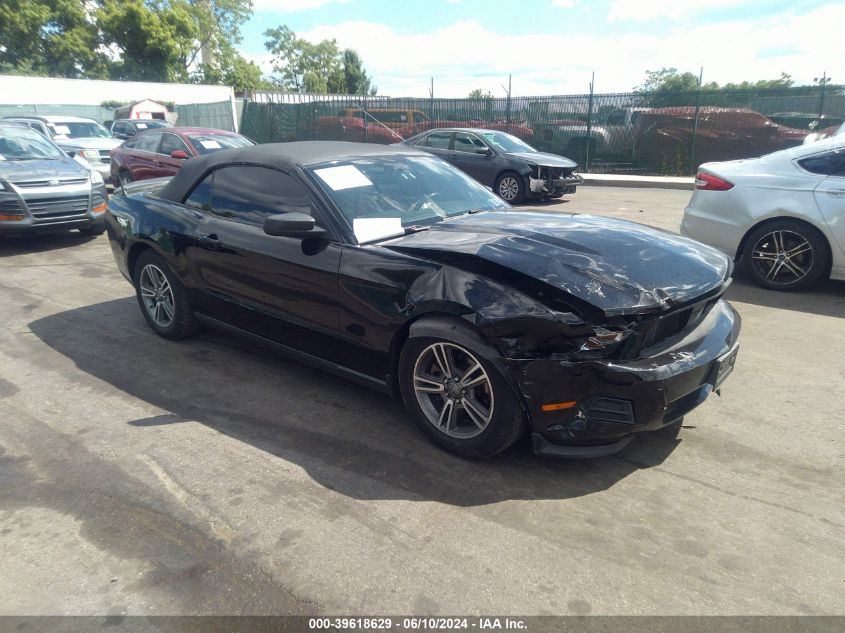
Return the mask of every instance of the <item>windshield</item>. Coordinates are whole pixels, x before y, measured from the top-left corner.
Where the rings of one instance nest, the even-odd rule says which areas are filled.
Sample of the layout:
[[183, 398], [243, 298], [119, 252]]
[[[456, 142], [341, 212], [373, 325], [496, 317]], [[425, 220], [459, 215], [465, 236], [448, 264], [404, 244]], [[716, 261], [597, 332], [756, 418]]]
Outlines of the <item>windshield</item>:
[[227, 149], [243, 147], [254, 145], [252, 141], [242, 136], [234, 134], [229, 135], [209, 133], [198, 135], [188, 135], [189, 139], [200, 155], [209, 154], [222, 149]]
[[359, 242], [367, 241], [372, 233], [401, 234], [406, 227], [428, 226], [445, 218], [475, 211], [508, 208], [510, 206], [467, 175], [436, 157], [424, 156], [379, 156], [326, 163], [309, 169], [354, 230]]
[[69, 138], [85, 138], [89, 137], [106, 138], [113, 138], [112, 134], [104, 127], [98, 123], [94, 122], [67, 122], [57, 121], [49, 124], [49, 125], [55, 136], [63, 136]]
[[2, 126], [0, 130], [0, 160], [58, 159], [64, 156], [63, 152], [41, 134], [29, 128], [22, 127]]
[[143, 120], [145, 121], [136, 120], [134, 123], [136, 128], [140, 130], [167, 127], [173, 127], [169, 122], [162, 120]]
[[496, 149], [504, 152], [529, 153], [535, 153], [537, 150], [516, 137], [502, 132], [484, 132], [483, 136], [486, 141]]

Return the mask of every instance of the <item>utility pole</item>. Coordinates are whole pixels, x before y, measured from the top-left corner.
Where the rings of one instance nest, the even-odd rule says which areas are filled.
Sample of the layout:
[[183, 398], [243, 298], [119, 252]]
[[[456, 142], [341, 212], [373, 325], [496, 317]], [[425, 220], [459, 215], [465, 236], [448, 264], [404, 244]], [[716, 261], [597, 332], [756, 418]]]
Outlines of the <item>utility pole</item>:
[[510, 132], [511, 112], [511, 96], [512, 76], [513, 75], [509, 74], [508, 86], [506, 90], [502, 84], [503, 91], [505, 89], [507, 96], [506, 117], [507, 127], [507, 131]]
[[589, 86], [589, 95], [587, 121], [587, 135], [585, 161], [585, 172], [589, 172], [590, 160], [590, 147], [592, 144], [591, 136], [592, 126], [591, 118], [592, 119], [594, 88], [594, 82], [595, 72], [593, 71], [591, 76], [591, 80]]
[[699, 120], [699, 115], [703, 74], [703, 65], [700, 70], [694, 115], [694, 122], [690, 146], [689, 171], [690, 175], [695, 175], [696, 166], [694, 156], [697, 132]]
[[429, 88], [430, 96], [430, 111], [429, 116], [430, 120], [435, 120], [434, 111], [434, 82], [433, 75], [430, 79], [430, 90]]
[[826, 71], [824, 71], [821, 79], [815, 77], [814, 81], [817, 81], [821, 86], [819, 106], [819, 120], [821, 120], [824, 114], [824, 108], [826, 85], [830, 80], [826, 76]]

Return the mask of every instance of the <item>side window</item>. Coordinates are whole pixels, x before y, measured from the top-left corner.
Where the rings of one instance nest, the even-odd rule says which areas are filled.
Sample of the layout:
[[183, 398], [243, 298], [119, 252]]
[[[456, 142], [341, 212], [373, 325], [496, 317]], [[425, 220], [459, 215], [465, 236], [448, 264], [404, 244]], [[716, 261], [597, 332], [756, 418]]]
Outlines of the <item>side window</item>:
[[123, 122], [119, 122], [114, 125], [113, 133], [118, 134], [131, 135], [134, 133], [129, 123]]
[[845, 152], [839, 151], [832, 151], [826, 153], [811, 157], [798, 161], [799, 165], [808, 172], [825, 176], [832, 175], [841, 176], [845, 175]]
[[290, 175], [271, 168], [248, 165], [236, 165], [219, 169], [215, 172], [211, 200], [211, 207], [214, 214], [240, 222], [262, 226], [265, 218], [270, 215], [294, 212], [312, 214], [312, 199], [310, 193], [297, 179]]
[[454, 150], [462, 152], [474, 153], [477, 148], [487, 148], [476, 136], [466, 133], [456, 131], [454, 139]]
[[450, 132], [436, 132], [429, 135], [426, 139], [426, 146], [434, 148], [445, 149], [449, 149], [452, 133]]
[[429, 119], [422, 113], [417, 111], [413, 111], [413, 119], [414, 123], [421, 123], [426, 121]]
[[150, 133], [136, 136], [133, 141], [133, 149], [149, 152], [156, 153], [157, 154], [162, 135], [159, 133]]
[[174, 134], [168, 133], [161, 134], [163, 135], [159, 152], [164, 155], [168, 156], [174, 151], [180, 150], [191, 156], [191, 154], [182, 139]]
[[211, 205], [211, 199], [212, 185], [214, 176], [214, 172], [212, 172], [196, 185], [184, 202], [186, 205], [205, 210], [209, 210]]

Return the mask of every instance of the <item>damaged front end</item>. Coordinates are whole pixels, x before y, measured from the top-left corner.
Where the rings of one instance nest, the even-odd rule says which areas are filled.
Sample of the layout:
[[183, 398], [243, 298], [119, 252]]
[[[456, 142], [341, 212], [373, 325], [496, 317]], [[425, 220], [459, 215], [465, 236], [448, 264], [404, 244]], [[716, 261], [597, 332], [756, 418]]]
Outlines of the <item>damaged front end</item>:
[[504, 355], [502, 361], [522, 395], [531, 422], [534, 451], [540, 454], [573, 457], [593, 457], [619, 451], [639, 432], [656, 430], [675, 422], [704, 401], [733, 370], [741, 318], [721, 296], [721, 292], [691, 304], [656, 316], [628, 319], [619, 318], [601, 325], [571, 322], [565, 325], [533, 322], [528, 330], [525, 323], [512, 322], [492, 323], [486, 329], [490, 336], [496, 336]]
[[574, 172], [575, 168], [551, 167], [534, 165], [531, 169], [531, 171], [528, 177], [530, 191], [534, 194], [539, 195], [561, 195], [571, 193], [575, 193], [576, 187], [583, 182], [583, 178]]

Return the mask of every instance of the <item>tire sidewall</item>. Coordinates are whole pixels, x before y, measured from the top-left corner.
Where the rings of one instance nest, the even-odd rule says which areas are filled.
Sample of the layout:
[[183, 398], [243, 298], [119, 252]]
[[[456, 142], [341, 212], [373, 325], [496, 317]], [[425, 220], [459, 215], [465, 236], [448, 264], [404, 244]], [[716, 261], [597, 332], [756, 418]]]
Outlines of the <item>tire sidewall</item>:
[[[742, 266], [745, 274], [749, 276], [755, 284], [771, 290], [786, 291], [791, 291], [807, 289], [819, 280], [826, 271], [829, 263], [829, 253], [827, 240], [818, 230], [801, 222], [786, 220], [768, 222], [760, 226], [749, 235], [742, 256]], [[754, 247], [763, 236], [777, 230], [790, 231], [801, 235], [810, 243], [814, 251], [814, 257], [812, 267], [806, 276], [799, 281], [789, 284], [775, 284], [767, 280], [758, 273], [753, 263], [752, 254]]]
[[[464, 334], [460, 328], [445, 329], [438, 335], [411, 336], [406, 342], [400, 355], [399, 372], [400, 391], [405, 405], [422, 431], [437, 445], [464, 458], [481, 459], [489, 458], [506, 449], [520, 437], [526, 428], [524, 412], [514, 389], [490, 357], [491, 351], [481, 339]], [[417, 360], [423, 351], [435, 342], [445, 342], [465, 348], [481, 362], [491, 382], [495, 403], [491, 421], [482, 433], [472, 438], [464, 439], [454, 438], [443, 433], [430, 422], [421, 408], [413, 388], [413, 371]]]

